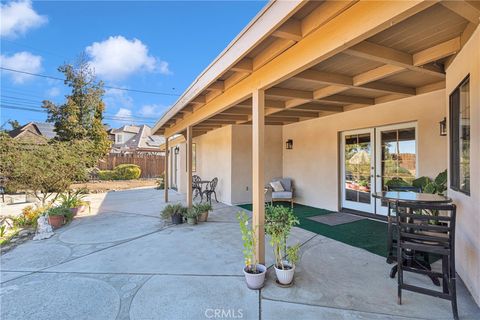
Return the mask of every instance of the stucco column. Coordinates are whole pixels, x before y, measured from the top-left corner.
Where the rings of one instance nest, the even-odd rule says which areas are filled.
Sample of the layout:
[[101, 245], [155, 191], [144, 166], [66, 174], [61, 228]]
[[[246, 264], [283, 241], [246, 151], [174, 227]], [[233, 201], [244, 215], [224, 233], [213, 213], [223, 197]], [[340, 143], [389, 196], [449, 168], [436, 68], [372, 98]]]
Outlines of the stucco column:
[[169, 155], [169, 150], [168, 137], [165, 137], [165, 162], [164, 169], [165, 167], [164, 182], [164, 196], [165, 202], [168, 202], [168, 198], [169, 180]]
[[264, 155], [265, 107], [265, 95], [263, 90], [257, 89], [253, 91], [252, 116], [252, 139], [253, 137], [252, 145], [253, 165], [252, 163], [253, 175], [252, 187], [253, 199], [253, 212], [252, 223], [255, 231], [255, 235], [257, 240], [256, 245], [256, 251], [258, 263], [265, 264], [265, 243], [264, 220], [265, 213], [264, 190]]
[[186, 132], [187, 130], [186, 134], [187, 164], [187, 207], [190, 208], [192, 207], [192, 196], [193, 198], [192, 189], [192, 136], [192, 126], [188, 126]]

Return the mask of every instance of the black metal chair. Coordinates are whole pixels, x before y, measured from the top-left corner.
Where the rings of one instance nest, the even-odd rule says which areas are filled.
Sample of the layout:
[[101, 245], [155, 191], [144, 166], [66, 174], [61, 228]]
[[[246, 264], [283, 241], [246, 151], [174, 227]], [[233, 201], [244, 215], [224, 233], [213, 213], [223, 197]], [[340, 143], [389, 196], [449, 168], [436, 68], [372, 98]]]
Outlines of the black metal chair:
[[201, 201], [203, 201], [203, 197], [202, 190], [201, 180], [200, 176], [196, 175], [193, 175], [192, 178], [192, 187], [193, 197], [194, 199], [198, 196], [200, 195], [201, 199]]
[[[397, 239], [395, 238], [396, 222], [395, 213], [397, 209], [388, 202], [387, 207], [387, 253], [387, 263], [390, 264], [396, 261], [396, 247]], [[414, 192], [421, 193], [421, 188], [412, 186], [390, 186], [392, 187], [387, 187], [387, 191], [410, 192], [408, 191]], [[394, 278], [396, 273], [396, 268], [393, 268], [390, 274], [390, 278]]]
[[[398, 236], [397, 250], [398, 270], [398, 303], [402, 304], [402, 290], [406, 290], [441, 298], [451, 301], [454, 319], [458, 319], [458, 314], [456, 292], [455, 249], [455, 234], [456, 206], [453, 204], [434, 205], [426, 204], [396, 203], [398, 209], [397, 214]], [[432, 278], [442, 279], [442, 292], [422, 287], [404, 283], [403, 278], [403, 271], [427, 275]], [[419, 252], [441, 256], [442, 262], [442, 272], [437, 272], [433, 271], [429, 268], [421, 268], [418, 264], [410, 265], [408, 260], [412, 252]], [[435, 215], [420, 214], [425, 211], [435, 212]]]
[[218, 182], [218, 178], [214, 178], [207, 186], [205, 191], [203, 191], [203, 194], [206, 195], [207, 199], [211, 205], [211, 199], [212, 193], [215, 197], [215, 201], [218, 203], [216, 192], [215, 190]]

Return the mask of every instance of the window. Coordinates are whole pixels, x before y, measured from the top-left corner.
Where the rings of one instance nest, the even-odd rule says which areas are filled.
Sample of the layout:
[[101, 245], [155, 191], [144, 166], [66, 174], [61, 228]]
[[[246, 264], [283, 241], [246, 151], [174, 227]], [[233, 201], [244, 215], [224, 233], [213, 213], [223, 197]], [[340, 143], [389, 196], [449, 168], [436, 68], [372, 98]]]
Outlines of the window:
[[116, 137], [117, 141], [116, 139], [116, 143], [123, 143], [123, 135], [121, 134], [117, 134]]
[[469, 76], [451, 93], [449, 101], [450, 103], [450, 108], [449, 112], [450, 116], [450, 185], [451, 189], [462, 192], [468, 195], [470, 194], [470, 97]]

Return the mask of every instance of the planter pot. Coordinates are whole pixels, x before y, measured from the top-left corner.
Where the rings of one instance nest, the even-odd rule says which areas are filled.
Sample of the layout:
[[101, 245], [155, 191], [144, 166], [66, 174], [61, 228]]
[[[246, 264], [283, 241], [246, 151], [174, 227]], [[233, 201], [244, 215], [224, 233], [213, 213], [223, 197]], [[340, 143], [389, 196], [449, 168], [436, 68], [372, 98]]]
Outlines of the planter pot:
[[253, 290], [257, 290], [262, 288], [264, 284], [266, 272], [267, 268], [263, 265], [261, 264], [257, 264], [257, 271], [260, 272], [256, 274], [247, 272], [247, 268], [246, 266], [243, 270], [248, 288]]
[[208, 218], [208, 211], [201, 213], [198, 218], [198, 222], [206, 222]]
[[80, 211], [81, 213], [81, 207], [78, 207], [74, 208], [70, 208], [71, 211], [73, 216], [76, 216]]
[[187, 218], [187, 222], [188, 224], [193, 225], [197, 224], [197, 218], [189, 218], [191, 217]]
[[56, 229], [57, 228], [61, 228], [59, 227], [63, 226], [65, 218], [63, 215], [57, 215], [55, 216], [48, 216], [48, 221], [51, 226]]
[[292, 283], [294, 275], [295, 270], [295, 266], [292, 267], [289, 264], [285, 264], [284, 262], [284, 265], [289, 266], [292, 268], [288, 269], [285, 270], [279, 269], [275, 266], [274, 266], [277, 279], [280, 284], [287, 285], [291, 283]]
[[172, 222], [173, 224], [178, 225], [176, 224], [181, 224], [183, 223], [183, 219], [182, 215], [178, 214], [176, 214], [171, 216]]

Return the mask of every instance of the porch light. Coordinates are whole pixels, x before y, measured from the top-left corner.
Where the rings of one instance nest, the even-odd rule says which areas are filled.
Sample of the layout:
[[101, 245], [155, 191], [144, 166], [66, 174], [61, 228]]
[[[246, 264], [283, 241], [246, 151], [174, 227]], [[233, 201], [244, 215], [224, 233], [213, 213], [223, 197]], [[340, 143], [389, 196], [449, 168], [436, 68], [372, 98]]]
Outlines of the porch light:
[[174, 149], [175, 156], [176, 155], [180, 154], [179, 153], [179, 149], [180, 150], [178, 146], [177, 145]]
[[447, 134], [447, 129], [446, 118], [445, 116], [443, 120], [439, 122], [440, 130], [440, 136], [446, 136]]
[[293, 149], [293, 141], [292, 139], [288, 139], [286, 142], [286, 149]]

